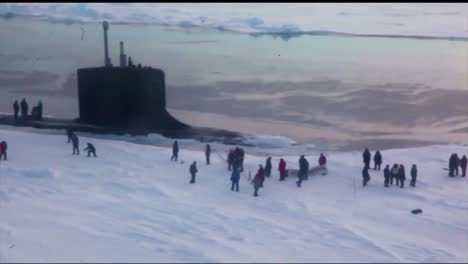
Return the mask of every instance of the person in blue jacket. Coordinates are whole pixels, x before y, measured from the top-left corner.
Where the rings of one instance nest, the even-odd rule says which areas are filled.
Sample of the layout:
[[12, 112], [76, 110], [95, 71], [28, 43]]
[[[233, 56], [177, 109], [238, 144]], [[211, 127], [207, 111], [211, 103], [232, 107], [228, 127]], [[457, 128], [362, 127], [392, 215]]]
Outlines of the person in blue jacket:
[[234, 191], [234, 187], [236, 190], [236, 192], [239, 192], [239, 188], [240, 172], [240, 168], [238, 166], [234, 166], [232, 169], [231, 180], [232, 184], [231, 187], [231, 191]]

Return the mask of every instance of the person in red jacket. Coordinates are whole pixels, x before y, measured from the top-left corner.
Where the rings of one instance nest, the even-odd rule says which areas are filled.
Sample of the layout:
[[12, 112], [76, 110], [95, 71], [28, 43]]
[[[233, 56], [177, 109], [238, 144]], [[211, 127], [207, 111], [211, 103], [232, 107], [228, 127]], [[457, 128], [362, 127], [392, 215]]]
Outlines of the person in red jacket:
[[326, 158], [321, 152], [319, 159], [319, 165], [321, 166], [326, 165]]
[[278, 169], [280, 173], [280, 181], [283, 181], [286, 177], [286, 163], [281, 157], [279, 164]]
[[0, 144], [0, 161], [3, 156], [4, 161], [5, 160], [7, 160], [7, 143], [4, 141], [3, 140]]
[[325, 156], [324, 156], [322, 152], [320, 155], [319, 162], [319, 171], [321, 174], [322, 175], [326, 175], [328, 173], [327, 166], [326, 167], [327, 160]]
[[254, 194], [253, 194], [256, 198], [258, 195], [258, 189], [262, 187], [263, 187], [263, 182], [265, 178], [265, 172], [262, 165], [259, 165], [259, 170], [258, 170], [256, 175], [252, 181], [251, 184], [255, 185], [254, 186]]

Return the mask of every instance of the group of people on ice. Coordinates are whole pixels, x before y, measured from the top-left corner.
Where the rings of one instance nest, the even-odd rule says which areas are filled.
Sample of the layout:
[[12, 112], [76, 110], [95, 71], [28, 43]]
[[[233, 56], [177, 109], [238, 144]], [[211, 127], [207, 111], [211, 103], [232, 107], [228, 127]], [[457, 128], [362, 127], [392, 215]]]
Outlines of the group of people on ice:
[[[67, 143], [72, 143], [73, 151], [72, 155], [79, 155], [79, 139], [77, 135], [70, 129], [66, 129], [66, 132], [68, 139]], [[98, 157], [96, 155], [96, 150], [93, 144], [92, 144], [88, 142], [87, 145], [87, 147], [83, 150], [86, 151], [87, 151], [87, 156], [90, 157], [91, 157], [91, 153], [94, 157]]]
[[[245, 153], [243, 149], [239, 147], [232, 149], [230, 149], [226, 160], [228, 164], [228, 171], [230, 171], [231, 191], [239, 192], [239, 186], [240, 176], [244, 169], [244, 161]], [[309, 172], [321, 172], [324, 176], [326, 173], [326, 158], [321, 152], [318, 162], [320, 164], [309, 171], [309, 164], [306, 158], [302, 155], [299, 160], [299, 166], [297, 186], [300, 187], [303, 181], [308, 179]], [[260, 188], [262, 188], [266, 177], [270, 177], [271, 175], [272, 166], [271, 157], [266, 158], [265, 166], [260, 164], [254, 177], [250, 182], [254, 189], [253, 195], [256, 197]], [[278, 169], [280, 177], [279, 180], [284, 181], [288, 175], [288, 171], [286, 168], [286, 161], [281, 158], [278, 165]], [[196, 174], [198, 173], [197, 162], [193, 161], [189, 166], [190, 179], [189, 183], [194, 184], [196, 180]], [[173, 141], [171, 161], [178, 161], [179, 145], [177, 140]], [[205, 151], [206, 164], [209, 165], [210, 163], [211, 148], [210, 144], [206, 144]], [[249, 181], [250, 179], [250, 173], [249, 175]]]
[[240, 170], [241, 173], [244, 169], [243, 165], [244, 161], [244, 150], [241, 148], [237, 147], [234, 149], [230, 149], [228, 155], [227, 159], [228, 167], [228, 171], [232, 171], [230, 170], [237, 166]]
[[[403, 164], [399, 165], [395, 163], [392, 168], [387, 164], [383, 171], [384, 179], [384, 186], [388, 187], [395, 182], [396, 186], [400, 186], [400, 188], [404, 188], [404, 183], [406, 179], [405, 168]], [[363, 157], [364, 167], [362, 171], [363, 183], [365, 187], [370, 180], [369, 169], [370, 166], [371, 154], [367, 147], [363, 153]], [[374, 170], [380, 170], [382, 162], [382, 157], [381, 152], [377, 150], [374, 156]], [[413, 164], [410, 171], [411, 179], [410, 186], [416, 187], [417, 169], [416, 164]]]
[[[239, 192], [239, 187], [240, 173], [243, 169], [244, 151], [237, 147], [235, 150], [230, 150], [228, 157], [228, 171], [232, 168], [231, 179], [232, 184], [230, 190]], [[251, 182], [254, 188], [254, 196], [258, 197], [258, 190], [263, 187], [263, 184], [266, 178], [270, 177], [272, 168], [271, 157], [268, 157], [265, 162], [265, 166], [259, 163], [259, 167], [254, 177]], [[303, 181], [308, 179], [309, 173], [309, 163], [303, 154], [299, 159], [299, 166], [297, 186], [300, 187]], [[279, 180], [284, 181], [288, 175], [288, 171], [286, 168], [286, 161], [281, 157], [278, 164], [278, 169], [280, 177]], [[320, 169], [324, 175], [326, 172], [326, 158], [321, 152], [319, 159], [319, 165], [311, 172], [318, 172]]]
[[450, 156], [449, 161], [449, 177], [453, 177], [458, 176], [459, 172], [459, 167], [460, 167], [462, 171], [462, 175], [460, 176], [465, 177], [466, 175], [467, 163], [467, 159], [466, 155], [462, 155], [464, 156], [460, 159], [458, 155], [459, 154], [454, 153]]
[[[27, 103], [25, 98], [23, 98], [19, 104], [17, 99], [13, 102], [14, 117], [16, 121], [19, 117], [19, 112], [21, 109], [21, 118], [23, 119], [27, 119], [28, 117], [28, 112], [29, 108], [28, 103]], [[31, 113], [32, 118], [36, 120], [42, 120], [43, 112], [43, 108], [42, 101], [39, 101], [37, 105], [38, 106], [33, 107]]]

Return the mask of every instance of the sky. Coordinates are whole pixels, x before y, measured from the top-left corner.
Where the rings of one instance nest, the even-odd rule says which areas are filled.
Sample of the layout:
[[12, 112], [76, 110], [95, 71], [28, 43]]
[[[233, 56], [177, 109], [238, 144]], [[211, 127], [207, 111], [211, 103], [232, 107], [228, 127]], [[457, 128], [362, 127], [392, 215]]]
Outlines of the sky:
[[362, 34], [385, 34], [408, 35], [454, 37], [468, 37], [468, 3], [463, 3], [0, 3], [0, 16], [6, 21], [14, 16], [30, 17], [36, 19], [62, 23], [93, 22], [100, 22], [105, 19], [112, 23], [118, 22], [129, 23], [146, 23], [164, 25], [175, 25], [183, 27], [203, 27], [248, 32], [289, 32], [317, 30], [323, 30]]

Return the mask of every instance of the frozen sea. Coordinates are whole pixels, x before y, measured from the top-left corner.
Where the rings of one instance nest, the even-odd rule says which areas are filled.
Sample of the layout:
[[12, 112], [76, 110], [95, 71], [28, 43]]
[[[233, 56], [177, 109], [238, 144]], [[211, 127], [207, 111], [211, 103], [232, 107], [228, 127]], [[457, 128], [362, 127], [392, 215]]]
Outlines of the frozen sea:
[[[300, 144], [311, 144], [324, 149], [348, 149], [404, 147], [441, 143], [468, 143], [468, 115], [467, 60], [468, 42], [463, 41], [392, 38], [305, 35], [288, 39], [260, 36], [256, 37], [243, 33], [188, 27], [118, 24], [111, 23], [109, 33], [110, 56], [114, 65], [118, 65], [119, 41], [125, 41], [125, 53], [136, 63], [163, 69], [166, 73], [167, 101], [170, 112], [183, 121], [193, 125], [224, 128], [249, 133], [288, 137]], [[73, 24], [55, 23], [18, 18], [0, 20], [0, 112], [10, 112], [13, 100], [25, 97], [31, 105], [42, 99], [46, 115], [64, 118], [74, 118], [78, 116], [76, 84], [76, 69], [103, 65], [104, 58], [102, 26], [98, 23], [77, 23]]]

